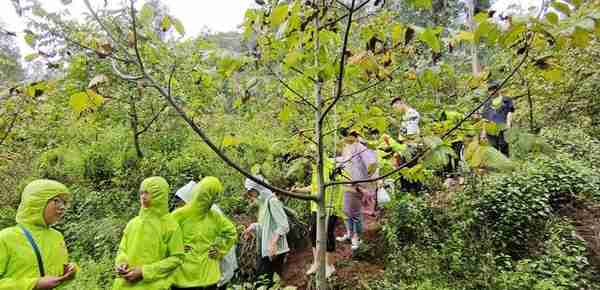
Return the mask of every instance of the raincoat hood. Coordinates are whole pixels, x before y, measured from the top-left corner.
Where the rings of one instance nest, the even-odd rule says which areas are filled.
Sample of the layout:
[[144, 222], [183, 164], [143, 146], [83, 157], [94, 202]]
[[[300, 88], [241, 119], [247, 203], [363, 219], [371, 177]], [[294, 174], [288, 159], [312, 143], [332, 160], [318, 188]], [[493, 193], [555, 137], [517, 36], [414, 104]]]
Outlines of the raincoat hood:
[[160, 177], [151, 177], [146, 179], [142, 182], [140, 187], [140, 191], [145, 191], [149, 193], [151, 197], [150, 204], [149, 208], [141, 208], [140, 213], [142, 215], [152, 214], [161, 217], [169, 213], [168, 208], [168, 198], [170, 190], [170, 186], [164, 178]]
[[[265, 187], [248, 178], [246, 178], [245, 183], [245, 187], [247, 191], [254, 190], [258, 192], [259, 193], [258, 198], [259, 205], [260, 204], [262, 204], [269, 198], [273, 195], [272, 191]], [[263, 176], [258, 175], [257, 174], [256, 178], [266, 183], [266, 181]]]
[[195, 185], [191, 192], [192, 200], [189, 206], [194, 209], [194, 211], [198, 212], [202, 215], [207, 214], [212, 206], [216, 201], [219, 194], [223, 193], [224, 189], [222, 184], [219, 179], [215, 177], [210, 176], [202, 179], [199, 183]]
[[23, 190], [21, 198], [21, 202], [17, 210], [16, 221], [19, 224], [25, 224], [39, 226], [48, 226], [45, 222], [43, 217], [45, 209], [49, 200], [60, 195], [64, 198], [69, 199], [71, 194], [66, 186], [54, 180], [40, 179], [42, 180], [36, 180], [28, 184]]

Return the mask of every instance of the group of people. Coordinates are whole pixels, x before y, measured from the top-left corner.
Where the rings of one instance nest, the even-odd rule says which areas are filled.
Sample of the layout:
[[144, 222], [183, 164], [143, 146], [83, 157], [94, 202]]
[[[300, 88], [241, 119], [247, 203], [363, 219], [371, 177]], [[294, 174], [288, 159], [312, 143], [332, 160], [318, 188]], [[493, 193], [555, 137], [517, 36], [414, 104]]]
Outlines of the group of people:
[[[176, 192], [180, 202], [176, 210], [169, 212], [169, 195], [172, 189], [163, 177], [150, 177], [142, 181], [139, 190], [140, 212], [125, 227], [115, 260], [113, 289], [224, 289], [237, 267], [235, 248], [238, 236], [235, 225], [223, 214], [216, 204], [217, 198], [225, 189], [217, 177], [205, 177], [197, 183], [191, 182], [186, 189]], [[23, 191], [16, 217], [17, 225], [0, 231], [0, 290], [52, 289], [68, 283], [76, 276], [80, 268], [69, 260], [63, 234], [50, 227], [62, 218], [71, 195], [66, 186], [54, 180], [37, 180], [28, 184]], [[327, 230], [326, 251], [326, 274], [329, 278], [335, 271], [335, 256], [336, 242], [350, 242], [353, 252], [360, 248], [364, 215], [376, 215], [378, 206], [378, 192], [382, 187], [382, 181], [356, 183], [328, 188], [325, 193]], [[258, 285], [273, 286], [273, 274], [282, 270], [289, 248], [287, 237], [290, 227], [285, 207], [276, 195], [267, 188], [251, 179], [246, 179], [244, 196], [258, 205], [257, 222], [248, 226], [241, 236], [247, 239], [255, 235], [257, 246], [257, 269]], [[345, 128], [338, 131], [344, 140], [335, 157], [324, 160], [325, 181], [342, 180], [353, 182], [378, 177], [380, 157], [357, 129]], [[510, 127], [514, 105], [509, 98], [497, 96], [483, 108], [482, 116], [502, 128], [494, 135], [481, 133], [495, 147], [507, 155], [508, 149], [502, 133], [504, 128]], [[420, 113], [400, 98], [394, 98], [390, 105], [403, 116], [400, 122], [398, 141], [384, 138], [386, 147], [402, 146], [410, 152], [419, 134]], [[310, 275], [317, 271], [317, 204], [311, 201], [311, 237], [314, 261], [305, 274]], [[292, 191], [317, 193], [317, 171], [313, 164], [311, 186], [293, 186]], [[346, 233], [339, 237], [334, 236], [337, 222], [345, 220]], [[395, 167], [406, 161], [404, 157], [396, 155]], [[489, 92], [497, 92], [497, 83], [491, 83]], [[266, 182], [260, 175], [254, 177], [259, 180]]]

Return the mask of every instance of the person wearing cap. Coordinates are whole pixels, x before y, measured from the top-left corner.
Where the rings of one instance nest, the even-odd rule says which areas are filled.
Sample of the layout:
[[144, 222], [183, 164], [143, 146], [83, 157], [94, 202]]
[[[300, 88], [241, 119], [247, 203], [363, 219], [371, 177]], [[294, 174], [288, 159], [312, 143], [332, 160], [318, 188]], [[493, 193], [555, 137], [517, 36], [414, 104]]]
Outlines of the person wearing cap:
[[185, 253], [182, 265], [173, 273], [173, 290], [184, 289], [211, 289], [217, 290], [222, 276], [220, 263], [235, 244], [237, 237], [235, 225], [220, 212], [213, 209], [216, 199], [224, 191], [223, 186], [218, 178], [209, 176], [204, 178], [192, 188], [188, 195], [181, 198], [191, 200], [185, 206], [174, 211], [171, 215], [182, 229]]
[[[337, 163], [336, 167], [344, 168], [345, 173], [343, 177], [352, 182], [371, 178], [376, 170], [377, 164], [376, 155], [370, 154], [369, 149], [359, 142], [360, 135], [357, 129], [353, 129], [341, 128], [340, 133], [343, 138], [344, 146], [341, 157], [336, 158]], [[344, 213], [346, 216], [346, 233], [343, 237], [338, 237], [336, 241], [351, 241], [351, 249], [354, 251], [358, 250], [360, 243], [360, 236], [363, 230], [362, 219], [362, 203], [363, 195], [374, 189], [374, 183], [358, 183], [344, 186]]]
[[125, 289], [167, 290], [171, 288], [172, 282], [172, 273], [183, 263], [184, 251], [182, 232], [176, 221], [169, 215], [168, 208], [169, 185], [163, 177], [150, 177], [141, 182], [139, 195], [141, 208], [139, 214], [130, 221], [125, 228], [115, 261], [117, 276], [113, 284], [112, 290]]
[[22, 290], [41, 289], [59, 289], [73, 279], [78, 269], [74, 263], [69, 263], [69, 258], [63, 235], [51, 227], [64, 216], [65, 205], [71, 195], [67, 187], [56, 181], [43, 179], [34, 181], [28, 184], [24, 189], [21, 196], [21, 201], [17, 211], [16, 220], [18, 225], [0, 230], [0, 289]]
[[[253, 203], [257, 203], [259, 208], [257, 222], [252, 224], [247, 227], [243, 234], [244, 239], [249, 239], [254, 233], [256, 237], [258, 253], [257, 262], [257, 276], [258, 280], [257, 287], [264, 286], [268, 289], [274, 284], [273, 279], [274, 272], [281, 274], [283, 267], [286, 254], [290, 251], [286, 235], [287, 235], [290, 229], [287, 215], [284, 209], [283, 204], [272, 191], [258, 183], [246, 177], [244, 196], [250, 199]], [[255, 177], [265, 183], [265, 179], [259, 175]]]
[[402, 98], [398, 96], [392, 99], [390, 104], [395, 111], [402, 114], [400, 123], [398, 139], [401, 141], [409, 140], [413, 140], [419, 136], [420, 132], [419, 124], [420, 120], [420, 115], [418, 111], [405, 102]]
[[501, 84], [497, 81], [494, 80], [489, 82], [488, 87], [488, 94], [494, 94], [492, 99], [484, 104], [481, 116], [488, 121], [495, 123], [495, 132], [488, 131], [484, 128], [481, 134], [482, 137], [487, 139], [490, 145], [498, 150], [507, 156], [509, 155], [509, 146], [505, 139], [505, 130], [512, 127], [512, 116], [515, 111], [514, 103], [512, 98], [506, 97], [501, 95], [498, 89]]

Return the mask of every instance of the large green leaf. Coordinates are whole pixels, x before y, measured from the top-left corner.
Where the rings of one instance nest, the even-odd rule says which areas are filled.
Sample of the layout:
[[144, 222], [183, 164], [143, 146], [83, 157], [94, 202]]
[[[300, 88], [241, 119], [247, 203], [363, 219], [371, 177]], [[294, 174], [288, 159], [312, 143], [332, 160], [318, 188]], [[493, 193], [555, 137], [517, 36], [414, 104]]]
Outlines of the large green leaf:
[[149, 23], [154, 17], [154, 9], [149, 3], [145, 3], [142, 8], [140, 12], [140, 20], [145, 23]]
[[544, 16], [546, 20], [550, 23], [554, 25], [558, 25], [559, 21], [559, 18], [557, 14], [553, 12], [549, 12]]
[[404, 34], [405, 30], [403, 25], [401, 24], [397, 24], [393, 26], [391, 35], [392, 37], [393, 45], [395, 45], [400, 42], [403, 41], [404, 41]]
[[271, 26], [274, 28], [279, 26], [285, 19], [287, 15], [288, 9], [288, 4], [278, 5], [275, 9], [273, 9], [271, 16]]
[[551, 6], [559, 11], [564, 14], [568, 16], [572, 15], [571, 14], [571, 10], [570, 8], [567, 4], [557, 1], [555, 1], [551, 3]]
[[185, 35], [185, 29], [182, 23], [179, 19], [172, 19], [173, 25], [176, 31], [181, 35]]
[[439, 39], [434, 29], [430, 28], [428, 28], [418, 35], [419, 39], [424, 42], [435, 52], [440, 52], [441, 48], [440, 40]]

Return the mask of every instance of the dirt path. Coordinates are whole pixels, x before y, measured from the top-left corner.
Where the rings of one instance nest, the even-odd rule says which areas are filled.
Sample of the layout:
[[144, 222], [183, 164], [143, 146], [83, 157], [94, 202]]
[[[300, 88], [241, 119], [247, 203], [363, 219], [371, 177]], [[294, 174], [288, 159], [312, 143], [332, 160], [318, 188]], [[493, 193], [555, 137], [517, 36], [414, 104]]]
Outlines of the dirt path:
[[[383, 257], [373, 257], [363, 258], [352, 260], [352, 253], [350, 243], [342, 243], [338, 242], [336, 245], [336, 274], [331, 278], [330, 282], [334, 289], [348, 289], [348, 285], [354, 285], [350, 288], [361, 288], [360, 285], [365, 278], [382, 275], [384, 271]], [[296, 250], [288, 255], [287, 264], [282, 277], [285, 286], [294, 286], [300, 289], [310, 289], [309, 286], [313, 278], [305, 275], [306, 271], [312, 262], [312, 248], [310, 246], [301, 250]], [[379, 238], [380, 226], [374, 218], [367, 217], [365, 221], [366, 226], [363, 241], [367, 247], [370, 245], [376, 245]], [[336, 236], [342, 236], [345, 231], [343, 224], [339, 221], [336, 230]]]

